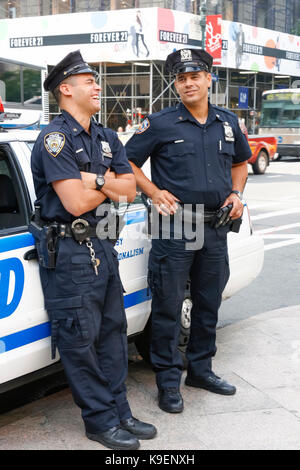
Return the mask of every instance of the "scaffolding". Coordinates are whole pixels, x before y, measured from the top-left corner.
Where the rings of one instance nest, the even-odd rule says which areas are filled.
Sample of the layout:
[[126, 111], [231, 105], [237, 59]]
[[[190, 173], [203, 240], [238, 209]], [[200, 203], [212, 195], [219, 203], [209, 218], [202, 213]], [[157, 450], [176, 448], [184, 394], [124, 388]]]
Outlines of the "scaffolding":
[[[143, 62], [109, 63], [97, 63], [90, 64], [99, 71], [99, 83], [101, 87], [100, 103], [101, 107], [99, 112], [98, 119], [104, 126], [117, 130], [121, 127], [125, 130], [128, 124], [133, 126], [139, 124], [144, 118], [148, 114], [160, 111], [166, 107], [175, 105], [180, 101], [173, 86], [174, 80], [171, 75], [166, 75], [164, 69], [164, 61], [145, 61]], [[50, 95], [50, 119], [54, 117], [58, 112], [57, 106], [53, 98]]]
[[[117, 131], [121, 128], [124, 130], [129, 126], [135, 126], [141, 123], [145, 116], [162, 110], [167, 107], [174, 106], [180, 101], [174, 86], [174, 77], [170, 74], [166, 74], [165, 69], [165, 61], [148, 61], [144, 60], [143, 62], [104, 63], [94, 63], [90, 64], [99, 72], [99, 85], [101, 86], [100, 103], [100, 110], [98, 114], [98, 121], [102, 123], [105, 127], [109, 127]], [[229, 96], [228, 87], [229, 79], [227, 70], [226, 80], [222, 81], [213, 81], [210, 91], [210, 100], [212, 104], [229, 107]], [[49, 119], [51, 120], [59, 111], [53, 97], [50, 96]], [[213, 68], [214, 75], [218, 74], [218, 70]]]
[[[175, 88], [173, 76], [165, 73], [165, 61], [153, 61], [145, 59], [139, 62], [107, 62], [90, 64], [99, 72], [99, 83], [101, 87], [100, 102], [101, 106], [98, 116], [98, 121], [104, 125], [118, 131], [140, 124], [146, 115], [158, 112], [167, 107], [174, 106], [180, 101]], [[273, 74], [251, 72], [247, 75], [240, 75], [238, 70], [217, 67], [213, 67], [212, 74], [213, 79], [209, 94], [211, 103], [229, 109], [245, 120], [248, 129], [255, 129], [256, 114], [260, 111], [260, 106], [262, 89], [272, 89], [277, 86], [289, 88], [294, 77], [277, 77]], [[239, 86], [247, 87], [249, 91], [249, 104], [247, 109], [238, 108]], [[50, 94], [49, 119], [51, 120], [59, 111], [53, 97]]]
[[128, 124], [133, 125], [139, 124], [147, 114], [156, 112], [168, 106], [172, 106], [178, 99], [176, 94], [172, 87], [173, 80], [171, 76], [166, 77], [164, 73], [164, 62], [154, 61], [147, 61], [143, 62], [130, 62], [123, 64], [103, 63], [99, 65], [100, 85], [102, 89], [101, 98], [101, 102], [100, 121], [106, 126], [117, 129], [121, 126], [124, 130]]

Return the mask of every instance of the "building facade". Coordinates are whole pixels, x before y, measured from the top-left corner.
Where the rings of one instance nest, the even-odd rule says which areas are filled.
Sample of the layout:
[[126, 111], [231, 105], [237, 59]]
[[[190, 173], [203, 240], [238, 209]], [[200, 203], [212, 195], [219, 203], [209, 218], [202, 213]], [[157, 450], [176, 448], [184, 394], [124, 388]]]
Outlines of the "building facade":
[[201, 7], [205, 6], [207, 14], [221, 14], [225, 20], [233, 21], [296, 35], [300, 35], [300, 4], [299, 0], [247, 0], [247, 3], [243, 0], [155, 0], [151, 1], [141, 0], [0, 0], [0, 18], [9, 18], [58, 14], [94, 11], [106, 11], [133, 8], [138, 8], [157, 7], [188, 12], [188, 13], [199, 14]]

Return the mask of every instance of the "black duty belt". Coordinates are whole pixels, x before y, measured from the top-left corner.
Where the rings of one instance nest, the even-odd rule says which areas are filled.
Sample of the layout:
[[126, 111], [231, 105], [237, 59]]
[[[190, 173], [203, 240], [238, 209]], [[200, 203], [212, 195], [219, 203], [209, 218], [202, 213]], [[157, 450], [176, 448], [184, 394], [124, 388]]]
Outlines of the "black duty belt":
[[[63, 238], [66, 237], [75, 238], [76, 240], [76, 231], [73, 224], [63, 224], [61, 223], [57, 225], [59, 229], [58, 232], [59, 237]], [[77, 222], [77, 232], [79, 236], [81, 235], [87, 238], [97, 237], [96, 228], [96, 226], [89, 226], [91, 225], [85, 226], [83, 223], [81, 227], [80, 225], [81, 224]], [[79, 220], [84, 220], [82, 219], [76, 219]]]
[[212, 221], [215, 216], [217, 211], [205, 211], [204, 214], [204, 222], [207, 223]]
[[[221, 208], [215, 211], [205, 210], [199, 213], [200, 217], [199, 221], [202, 219], [206, 223], [210, 223], [213, 228], [218, 228], [226, 225], [231, 221], [230, 217], [230, 213], [232, 208], [232, 204]], [[197, 212], [193, 209], [188, 209], [181, 204], [179, 204], [183, 210], [183, 219], [188, 222], [197, 223]]]

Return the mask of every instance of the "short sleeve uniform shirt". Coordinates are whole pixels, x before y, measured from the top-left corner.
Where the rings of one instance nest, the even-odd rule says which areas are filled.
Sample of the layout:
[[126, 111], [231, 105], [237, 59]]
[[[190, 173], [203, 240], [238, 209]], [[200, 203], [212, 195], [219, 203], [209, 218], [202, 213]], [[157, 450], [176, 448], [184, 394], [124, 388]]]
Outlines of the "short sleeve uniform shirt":
[[128, 159], [140, 167], [144, 164], [148, 157], [151, 156], [151, 167], [152, 181], [161, 189], [166, 189], [176, 196], [181, 202], [193, 204], [204, 204], [207, 209], [216, 209], [221, 206], [232, 190], [231, 169], [233, 164], [243, 162], [251, 157], [251, 151], [246, 138], [240, 129], [236, 115], [229, 111], [209, 104], [209, 114], [205, 124], [200, 124], [190, 113], [181, 102], [177, 107], [171, 107], [147, 117], [133, 136], [126, 144], [126, 151]]
[[[33, 148], [31, 160], [31, 166], [34, 177], [35, 190], [37, 198], [36, 202], [41, 208], [41, 216], [44, 220], [70, 223], [75, 219], [63, 206], [53, 188], [51, 182], [66, 179], [81, 179], [80, 171], [84, 171], [104, 175], [109, 167], [117, 174], [132, 173], [131, 167], [127, 159], [125, 150], [116, 133], [110, 129], [106, 128], [92, 120], [89, 135], [83, 128], [68, 112], [62, 110], [62, 114], [56, 117], [40, 134]], [[99, 219], [96, 215], [96, 209], [81, 215], [92, 225], [96, 225]]]

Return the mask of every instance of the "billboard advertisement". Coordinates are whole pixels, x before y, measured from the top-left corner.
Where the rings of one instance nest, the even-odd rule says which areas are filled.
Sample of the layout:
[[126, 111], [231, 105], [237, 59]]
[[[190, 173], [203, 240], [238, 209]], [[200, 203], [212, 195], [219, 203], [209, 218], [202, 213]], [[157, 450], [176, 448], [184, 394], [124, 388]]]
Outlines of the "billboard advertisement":
[[[91, 63], [108, 62], [123, 63], [127, 61], [165, 60], [168, 54], [175, 50], [184, 48], [201, 47], [202, 39], [199, 15], [178, 11], [155, 7], [149, 8], [88, 12], [0, 20], [0, 57], [41, 66], [55, 64], [71, 51], [80, 49], [85, 60]], [[296, 76], [300, 75], [300, 37], [225, 20], [219, 15], [211, 15], [207, 17], [206, 38], [206, 47], [214, 59], [214, 65], [227, 68], [249, 70]]]
[[0, 56], [37, 65], [55, 64], [71, 51], [79, 48], [85, 60], [89, 62], [119, 62], [145, 60], [165, 60], [167, 55], [177, 49], [187, 47], [199, 47], [201, 43], [201, 30], [198, 16], [180, 11], [175, 11], [156, 7], [151, 8], [90, 12], [0, 20]]
[[222, 61], [222, 15], [208, 15], [206, 18], [206, 48], [207, 52], [211, 54], [213, 58], [213, 65], [221, 65]]
[[230, 68], [273, 73], [296, 76], [300, 75], [300, 37], [263, 28], [256, 27], [239, 23], [223, 20], [222, 23], [222, 66]]

